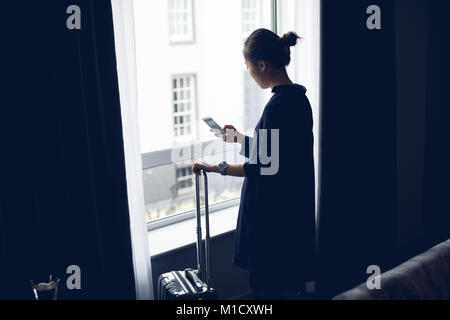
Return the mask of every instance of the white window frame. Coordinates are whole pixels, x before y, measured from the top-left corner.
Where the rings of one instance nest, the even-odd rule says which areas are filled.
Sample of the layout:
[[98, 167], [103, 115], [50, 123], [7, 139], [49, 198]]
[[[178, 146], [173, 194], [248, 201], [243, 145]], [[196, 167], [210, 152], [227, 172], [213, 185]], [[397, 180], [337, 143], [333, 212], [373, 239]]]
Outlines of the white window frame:
[[[180, 44], [195, 43], [195, 11], [194, 0], [168, 0], [168, 16], [169, 26], [168, 30], [169, 34], [169, 40], [170, 44]], [[171, 28], [175, 28], [177, 25], [174, 21], [175, 17], [180, 20], [183, 14], [187, 15], [186, 27], [187, 29], [187, 34], [173, 32], [175, 31]], [[184, 1], [187, 3], [187, 8], [175, 9], [171, 4], [180, 3]], [[180, 28], [183, 27], [183, 23], [179, 21], [178, 25]]]
[[[196, 120], [197, 118], [197, 88], [196, 73], [190, 73], [188, 74], [177, 74], [171, 76], [171, 95], [172, 119], [174, 142], [175, 145], [179, 145], [189, 143], [196, 140], [197, 134]], [[189, 116], [190, 120], [188, 124], [190, 128], [190, 134], [176, 135], [175, 132], [177, 129], [186, 128], [186, 121], [182, 124], [178, 123], [176, 125], [173, 121], [179, 117], [184, 118]], [[188, 91], [185, 90], [185, 86], [180, 90], [179, 84], [182, 78], [184, 83], [189, 78], [190, 86]], [[183, 111], [180, 111], [179, 106], [181, 104], [185, 105]], [[173, 84], [176, 79], [178, 84], [176, 90], [173, 85]], [[188, 101], [185, 94], [189, 91], [190, 97]], [[190, 110], [186, 110], [186, 105], [188, 102], [190, 106]], [[183, 99], [180, 99], [180, 92], [183, 92]], [[174, 93], [177, 93], [177, 100], [174, 99]], [[175, 111], [175, 104], [178, 104], [177, 111]]]

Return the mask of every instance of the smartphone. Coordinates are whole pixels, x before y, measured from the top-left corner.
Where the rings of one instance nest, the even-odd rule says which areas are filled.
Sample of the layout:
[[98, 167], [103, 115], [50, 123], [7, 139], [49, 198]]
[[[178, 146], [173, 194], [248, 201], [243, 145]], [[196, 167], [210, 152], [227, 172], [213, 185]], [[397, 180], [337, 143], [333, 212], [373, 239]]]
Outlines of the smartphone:
[[201, 119], [214, 131], [214, 132], [222, 136], [226, 136], [224, 135], [226, 134], [218, 124], [210, 117], [205, 117]]

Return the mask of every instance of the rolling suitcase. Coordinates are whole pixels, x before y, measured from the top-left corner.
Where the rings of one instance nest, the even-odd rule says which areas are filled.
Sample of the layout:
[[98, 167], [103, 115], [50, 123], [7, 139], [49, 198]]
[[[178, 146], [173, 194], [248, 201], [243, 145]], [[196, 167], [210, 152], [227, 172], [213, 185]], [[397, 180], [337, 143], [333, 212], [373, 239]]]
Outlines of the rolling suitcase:
[[[173, 271], [165, 273], [159, 276], [158, 281], [158, 300], [210, 300], [217, 299], [217, 292], [211, 286], [211, 268], [210, 245], [209, 219], [208, 196], [208, 183], [206, 171], [201, 170], [204, 176], [205, 202], [205, 226], [206, 230], [205, 247], [205, 263], [203, 263], [202, 237], [201, 222], [200, 198], [199, 193], [199, 176], [195, 174], [196, 210], [197, 238], [196, 242], [197, 260], [197, 269], [188, 268], [181, 271]], [[203, 267], [204, 265], [205, 271], [203, 272]]]

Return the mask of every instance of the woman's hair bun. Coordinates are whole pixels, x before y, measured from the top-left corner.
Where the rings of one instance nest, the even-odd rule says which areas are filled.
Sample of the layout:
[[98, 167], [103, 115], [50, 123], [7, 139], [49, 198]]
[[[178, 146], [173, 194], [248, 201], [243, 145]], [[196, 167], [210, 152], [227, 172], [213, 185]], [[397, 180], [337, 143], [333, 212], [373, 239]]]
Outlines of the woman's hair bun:
[[302, 38], [297, 35], [297, 33], [290, 31], [282, 36], [280, 39], [280, 40], [285, 46], [290, 47], [294, 46], [297, 44], [297, 40]]
[[297, 43], [298, 39], [303, 39], [294, 32], [288, 32], [281, 37], [272, 31], [264, 28], [260, 28], [251, 33], [249, 37], [245, 40], [243, 52], [245, 59], [254, 63], [258, 62], [258, 60], [264, 60], [272, 65], [276, 68], [281, 68], [289, 65], [291, 60], [291, 52], [290, 47], [295, 46]]

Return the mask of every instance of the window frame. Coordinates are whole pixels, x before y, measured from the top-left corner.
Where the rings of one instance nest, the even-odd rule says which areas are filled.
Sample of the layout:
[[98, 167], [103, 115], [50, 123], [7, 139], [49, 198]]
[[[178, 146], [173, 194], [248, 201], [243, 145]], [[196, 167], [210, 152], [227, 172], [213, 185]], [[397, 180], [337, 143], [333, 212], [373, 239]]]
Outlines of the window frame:
[[[190, 166], [185, 164], [186, 165], [175, 164], [176, 177], [177, 189], [177, 194], [180, 195], [184, 195], [193, 191], [194, 189], [194, 182], [195, 184], [194, 178], [192, 174], [188, 174], [184, 175], [184, 171], [186, 170], [190, 171]], [[181, 183], [187, 181], [190, 186], [188, 186], [180, 187]], [[177, 175], [180, 171], [181, 175]]]
[[[142, 154], [142, 170], [150, 169], [161, 166], [174, 164], [171, 159], [171, 156], [173, 149], [180, 148], [184, 146], [176, 146], [173, 148], [165, 149]], [[194, 207], [192, 210], [176, 213], [167, 217], [159, 218], [152, 221], [147, 221], [147, 230], [150, 231], [193, 218], [196, 216], [196, 210]], [[209, 206], [209, 212], [212, 213], [239, 205], [240, 201], [240, 197], [236, 197], [228, 200], [213, 204]], [[278, 18], [277, 15], [277, 0], [271, 0], [271, 22], [273, 32], [277, 33]], [[195, 43], [195, 0], [192, 0], [192, 7], [193, 41], [179, 42], [173, 42], [170, 40], [170, 44], [178, 44]], [[193, 75], [195, 83], [195, 97], [196, 99], [198, 89], [196, 73], [184, 73], [182, 74], [175, 74], [170, 76], [171, 82], [171, 92], [173, 95], [173, 81], [174, 77], [178, 76]], [[202, 150], [209, 144], [215, 140], [208, 140], [187, 145], [194, 149], [200, 144]], [[197, 100], [195, 100], [195, 105], [193, 105], [195, 120], [197, 116]], [[203, 215], [204, 209], [204, 205], [201, 210]], [[171, 38], [169, 29], [169, 40]], [[172, 110], [173, 113], [173, 104], [171, 104]]]
[[[196, 43], [196, 30], [195, 25], [196, 27], [195, 8], [195, 0], [187, 0], [190, 1], [191, 13], [191, 25], [192, 35], [191, 37], [187, 37], [184, 39], [180, 37], [180, 39], [174, 38], [170, 30], [171, 25], [170, 18], [171, 12], [170, 1], [168, 1], [167, 7], [167, 11], [169, 24], [168, 28], [169, 42], [170, 45], [177, 45], [192, 44]], [[174, 0], [172, 1], [176, 1], [178, 0]]]
[[[179, 145], [190, 141], [197, 138], [198, 132], [196, 124], [196, 120], [198, 119], [197, 96], [197, 77], [196, 73], [192, 72], [193, 73], [179, 73], [170, 75], [171, 83], [171, 95], [172, 105], [171, 103], [172, 111], [172, 124], [174, 129], [176, 125], [179, 129], [179, 124], [175, 125], [173, 121], [175, 117], [185, 116], [190, 115], [190, 128], [191, 130], [189, 135], [175, 135], [175, 130], [172, 131], [173, 133], [173, 140], [175, 145]], [[179, 111], [175, 112], [174, 105], [177, 102], [173, 99], [173, 95], [175, 91], [173, 87], [173, 81], [176, 79], [178, 82], [181, 78], [185, 79], [190, 78], [190, 99], [189, 97], [190, 108], [189, 112], [185, 111], [181, 112]], [[178, 86], [176, 92], [180, 92], [179, 87]], [[186, 90], [180, 90], [184, 92]], [[187, 100], [184, 97], [183, 100]], [[177, 103], [178, 105], [181, 103]]]

